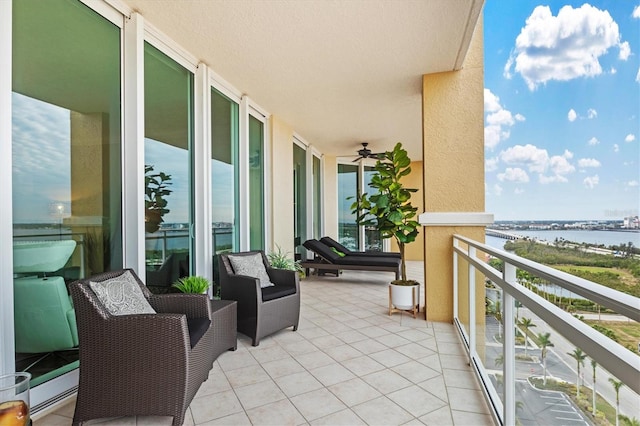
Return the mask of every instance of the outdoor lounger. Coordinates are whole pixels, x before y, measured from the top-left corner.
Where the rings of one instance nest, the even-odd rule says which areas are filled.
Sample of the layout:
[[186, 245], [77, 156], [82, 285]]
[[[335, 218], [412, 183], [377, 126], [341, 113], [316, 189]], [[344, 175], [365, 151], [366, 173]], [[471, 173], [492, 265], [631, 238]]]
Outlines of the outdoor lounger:
[[354, 270], [377, 271], [387, 271], [394, 272], [397, 280], [400, 276], [400, 258], [396, 257], [348, 255], [341, 256], [335, 252], [328, 246], [315, 239], [311, 239], [304, 242], [303, 246], [316, 254], [317, 259], [305, 261], [301, 262], [301, 266], [307, 270], [307, 276], [310, 268], [325, 270]]
[[333, 247], [338, 251], [344, 254], [349, 256], [353, 255], [356, 256], [379, 257], [389, 257], [396, 258], [400, 259], [401, 255], [397, 252], [380, 252], [372, 251], [362, 252], [352, 251], [337, 241], [330, 237], [326, 236], [320, 239], [320, 242], [326, 245], [331, 249]]

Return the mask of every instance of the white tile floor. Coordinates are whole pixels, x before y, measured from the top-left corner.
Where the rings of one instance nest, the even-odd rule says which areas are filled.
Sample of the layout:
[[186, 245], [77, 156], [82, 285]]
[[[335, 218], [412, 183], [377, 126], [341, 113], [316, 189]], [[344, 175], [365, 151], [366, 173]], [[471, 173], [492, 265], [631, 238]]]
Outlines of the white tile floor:
[[[413, 424], [442, 425], [493, 425], [486, 405], [451, 324], [427, 322], [404, 313], [388, 316], [388, 283], [392, 274], [346, 271], [339, 277], [311, 277], [301, 281], [302, 300], [300, 324], [297, 332], [292, 332], [290, 328], [263, 339], [258, 347], [252, 347], [248, 337], [238, 334], [238, 350], [221, 355], [187, 411], [185, 425], [394, 425]], [[71, 425], [74, 405], [70, 403], [51, 414], [35, 420], [35, 426]], [[168, 425], [172, 418], [160, 417], [109, 419], [90, 422], [103, 425]], [[422, 263], [410, 262], [408, 274], [422, 282]]]

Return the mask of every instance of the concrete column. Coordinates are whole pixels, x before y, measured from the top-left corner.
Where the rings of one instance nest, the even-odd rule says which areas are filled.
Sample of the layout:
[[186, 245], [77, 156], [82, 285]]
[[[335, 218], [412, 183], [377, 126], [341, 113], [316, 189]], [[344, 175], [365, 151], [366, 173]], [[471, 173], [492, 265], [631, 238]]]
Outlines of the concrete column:
[[[481, 21], [475, 30], [464, 65], [461, 70], [423, 76], [423, 150], [424, 204], [425, 212], [485, 212], [484, 167], [483, 30]], [[423, 227], [425, 257], [426, 320], [451, 322], [453, 318], [453, 292], [452, 235], [457, 233], [479, 241], [484, 241], [484, 227], [461, 223], [452, 225], [441, 224]], [[484, 309], [483, 285], [477, 285], [477, 313]]]

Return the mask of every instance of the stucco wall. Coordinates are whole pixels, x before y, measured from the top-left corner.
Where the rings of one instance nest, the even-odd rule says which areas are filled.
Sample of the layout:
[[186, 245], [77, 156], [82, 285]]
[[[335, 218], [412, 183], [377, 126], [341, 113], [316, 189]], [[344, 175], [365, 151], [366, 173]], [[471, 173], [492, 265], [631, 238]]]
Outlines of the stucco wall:
[[[424, 140], [423, 156], [424, 172], [424, 203], [426, 212], [484, 212], [484, 160], [483, 35], [482, 21], [477, 26], [462, 70], [428, 75], [423, 76], [423, 118]], [[452, 267], [452, 235], [458, 233], [480, 241], [484, 241], [484, 227], [441, 227], [424, 227], [426, 302], [427, 319], [434, 321], [452, 321], [453, 316]], [[478, 309], [483, 307], [484, 301], [482, 285], [477, 287]]]
[[274, 249], [276, 244], [281, 247], [284, 252], [294, 253], [294, 231], [293, 226], [294, 220], [293, 201], [293, 128], [273, 115], [270, 120], [271, 124], [271, 209], [271, 240], [272, 246], [268, 250]]

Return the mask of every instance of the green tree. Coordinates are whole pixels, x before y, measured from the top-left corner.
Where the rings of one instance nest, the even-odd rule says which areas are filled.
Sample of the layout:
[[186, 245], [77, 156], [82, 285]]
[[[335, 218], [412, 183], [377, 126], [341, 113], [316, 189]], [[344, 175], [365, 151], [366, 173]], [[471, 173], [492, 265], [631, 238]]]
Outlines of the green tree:
[[523, 317], [520, 321], [520, 326], [524, 329], [525, 349], [525, 356], [527, 355], [528, 341], [528, 333], [529, 329], [536, 326], [532, 321], [530, 318]]
[[581, 397], [580, 396], [580, 374], [581, 366], [583, 366], [586, 358], [586, 354], [579, 348], [575, 348], [573, 352], [566, 353], [576, 360], [577, 364], [577, 379], [576, 384], [577, 394], [577, 398]]
[[369, 186], [379, 192], [370, 196], [365, 193], [359, 196], [351, 206], [352, 213], [358, 215], [356, 220], [359, 225], [374, 226], [380, 233], [382, 238], [395, 238], [401, 253], [401, 275], [402, 281], [407, 281], [405, 255], [405, 245], [414, 241], [417, 237], [420, 224], [414, 219], [417, 213], [417, 208], [410, 203], [411, 194], [418, 190], [405, 188], [400, 181], [402, 177], [406, 176], [411, 173], [411, 161], [401, 143], [397, 143], [392, 151], [386, 151], [376, 163], [375, 168], [376, 173], [372, 175]]
[[609, 381], [612, 385], [614, 388], [616, 395], [616, 426], [619, 426], [619, 391], [622, 386], [623, 386], [623, 382], [615, 380], [612, 376], [611, 378], [610, 376]]
[[547, 370], [546, 366], [547, 348], [555, 346], [550, 339], [550, 333], [548, 332], [543, 334], [541, 333], [537, 334], [539, 344], [541, 348], [541, 357], [543, 364], [543, 385], [546, 386], [547, 380]]

